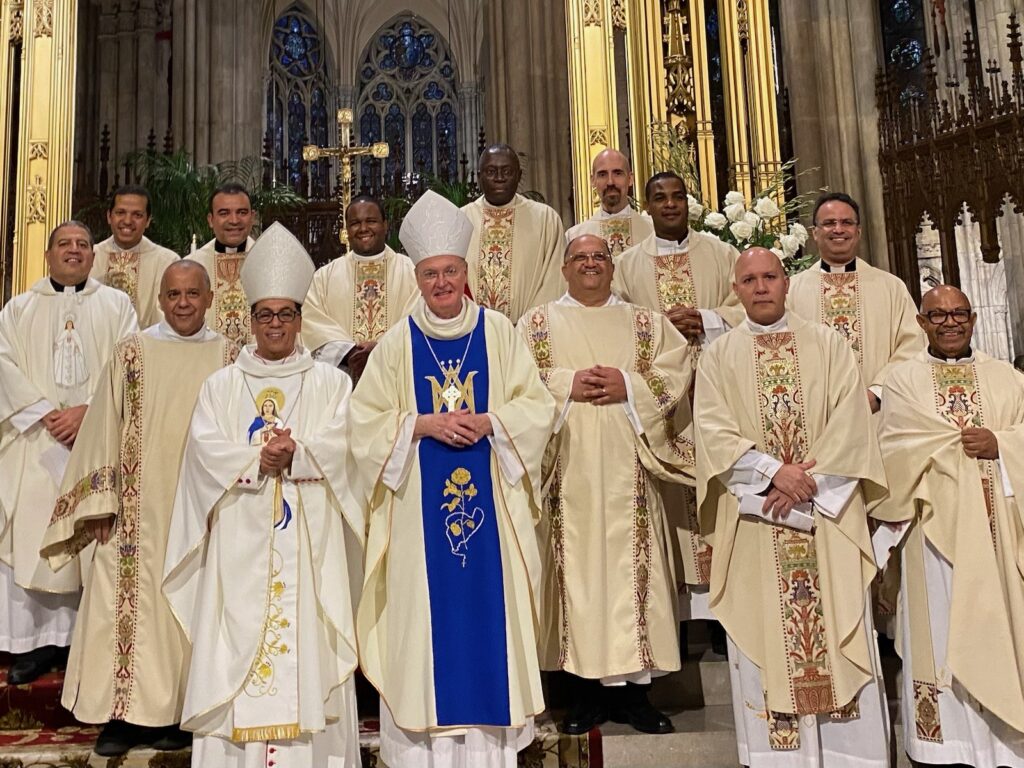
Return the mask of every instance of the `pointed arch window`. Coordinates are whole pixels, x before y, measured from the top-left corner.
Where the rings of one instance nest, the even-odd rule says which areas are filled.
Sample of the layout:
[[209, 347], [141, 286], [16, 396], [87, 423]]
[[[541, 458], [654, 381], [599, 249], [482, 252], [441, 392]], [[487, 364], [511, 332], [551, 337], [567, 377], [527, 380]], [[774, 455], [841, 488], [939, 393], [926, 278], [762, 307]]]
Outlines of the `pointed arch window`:
[[321, 33], [313, 19], [299, 5], [294, 5], [277, 19], [272, 27], [269, 64], [270, 75], [266, 96], [266, 129], [274, 176], [279, 183], [287, 183], [300, 193], [311, 198], [324, 199], [330, 195], [330, 168], [328, 159], [306, 164], [301, 158], [302, 147], [309, 142], [326, 147], [329, 139], [329, 116], [334, 114], [332, 94], [327, 76], [328, 68]]
[[360, 143], [388, 140], [392, 151], [385, 161], [366, 159], [360, 161], [359, 179], [363, 189], [376, 191], [400, 178], [408, 179], [410, 175], [427, 174], [449, 179], [456, 177], [458, 118], [456, 93], [457, 71], [449, 50], [437, 32], [414, 17], [400, 17], [378, 31], [367, 47], [360, 64], [357, 116]]

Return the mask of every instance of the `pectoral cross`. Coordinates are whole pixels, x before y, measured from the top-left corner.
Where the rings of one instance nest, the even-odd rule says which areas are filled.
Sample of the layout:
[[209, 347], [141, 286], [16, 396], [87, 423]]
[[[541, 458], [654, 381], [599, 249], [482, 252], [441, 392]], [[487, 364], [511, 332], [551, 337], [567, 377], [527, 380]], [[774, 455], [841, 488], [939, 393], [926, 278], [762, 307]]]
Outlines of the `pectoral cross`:
[[352, 157], [370, 155], [377, 160], [389, 157], [389, 146], [387, 142], [377, 142], [369, 146], [351, 146], [351, 131], [354, 117], [352, 109], [342, 108], [337, 110], [338, 140], [338, 147], [320, 147], [316, 145], [306, 145], [303, 149], [303, 159], [309, 163], [324, 158], [336, 157], [340, 159], [336, 188], [336, 198], [339, 205], [338, 227], [340, 241], [347, 251], [349, 245], [346, 224], [346, 210], [351, 201]]

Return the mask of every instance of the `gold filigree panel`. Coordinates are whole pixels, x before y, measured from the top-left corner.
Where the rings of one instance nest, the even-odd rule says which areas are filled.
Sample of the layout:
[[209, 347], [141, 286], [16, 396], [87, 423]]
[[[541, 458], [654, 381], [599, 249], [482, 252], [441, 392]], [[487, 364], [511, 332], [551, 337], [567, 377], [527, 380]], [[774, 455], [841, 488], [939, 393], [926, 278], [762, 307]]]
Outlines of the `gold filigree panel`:
[[52, 37], [53, 33], [53, 0], [35, 0], [33, 5], [34, 13], [34, 18], [33, 33], [35, 37]]
[[23, 19], [24, 9], [24, 4], [22, 0], [12, 0], [10, 7], [10, 15], [9, 38], [10, 42], [14, 43], [23, 41], [24, 29], [24, 23]]
[[601, 26], [603, 23], [603, 13], [602, 0], [585, 0], [584, 5], [583, 22], [585, 26]]
[[44, 140], [32, 140], [29, 145], [29, 160], [48, 160], [48, 142]]
[[41, 176], [36, 175], [33, 183], [28, 186], [27, 195], [27, 207], [26, 224], [46, 223], [47, 203], [46, 187]]
[[612, 21], [614, 29], [623, 30], [627, 30], [626, 0], [613, 0], [612, 5]]
[[608, 137], [607, 128], [603, 126], [589, 128], [589, 142], [590, 146], [595, 146], [599, 145], [604, 146], [608, 146]]

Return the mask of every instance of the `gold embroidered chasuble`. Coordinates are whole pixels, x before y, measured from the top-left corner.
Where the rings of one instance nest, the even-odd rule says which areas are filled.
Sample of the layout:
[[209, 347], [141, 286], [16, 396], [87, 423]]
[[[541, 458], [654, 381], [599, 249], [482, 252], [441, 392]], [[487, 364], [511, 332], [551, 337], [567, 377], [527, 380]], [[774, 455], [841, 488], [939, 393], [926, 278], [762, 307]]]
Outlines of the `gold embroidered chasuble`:
[[201, 384], [213, 372], [231, 361], [237, 349], [223, 338], [208, 331], [203, 341], [173, 341], [136, 333], [120, 343], [101, 376], [72, 454], [41, 550], [55, 569], [66, 566], [92, 540], [83, 529], [84, 521], [114, 515], [117, 521], [108, 544], [96, 546], [76, 623], [61, 702], [81, 722], [102, 723], [114, 718], [148, 726], [167, 726], [180, 720], [188, 662], [188, 646], [160, 589], [172, 505], [189, 422]]
[[364, 259], [346, 253], [315, 272], [303, 309], [302, 339], [305, 346], [314, 351], [333, 340], [352, 344], [378, 340], [393, 325], [406, 317], [419, 296], [412, 261], [386, 246], [380, 258]]
[[590, 218], [570, 228], [566, 234], [566, 241], [570, 242], [577, 237], [587, 234], [600, 236], [607, 242], [613, 258], [654, 234], [654, 227], [651, 219], [632, 209], [627, 208], [627, 215], [613, 215], [600, 211]]
[[[923, 352], [889, 371], [883, 396], [881, 443], [893, 497], [881, 507], [888, 519], [901, 520], [912, 514], [914, 522], [902, 551], [905, 562], [904, 583], [908, 599], [912, 669], [915, 698], [914, 705], [917, 737], [927, 741], [943, 741], [937, 701], [953, 694], [950, 678], [955, 678], [979, 704], [1018, 732], [1024, 732], [1024, 553], [1024, 528], [1017, 498], [1024, 488], [1024, 378], [1009, 365], [978, 351], [971, 362], [941, 363]], [[935, 668], [927, 584], [924, 570], [925, 540], [953, 566], [944, 669]], [[960, 433], [966, 427], [984, 427], [996, 433], [1000, 457], [997, 461], [972, 459], [963, 451]], [[1007, 498], [999, 465], [1001, 463], [1015, 495]]]
[[925, 347], [925, 337], [916, 321], [917, 310], [904, 283], [894, 275], [872, 266], [858, 258], [855, 270], [826, 272], [816, 265], [792, 277], [786, 307], [806, 319], [832, 328], [846, 340], [854, 351], [867, 386], [882, 386], [889, 369], [895, 364], [911, 358]]
[[[347, 466], [349, 378], [336, 368], [314, 361], [304, 349], [276, 364], [259, 361], [252, 345], [242, 349], [235, 363], [213, 373], [202, 386], [189, 429], [171, 520], [162, 587], [175, 617], [193, 647], [182, 713], [182, 727], [203, 736], [217, 736], [237, 742], [291, 740], [323, 732], [329, 719], [351, 718], [350, 738], [357, 738], [355, 714], [348, 705], [357, 656], [352, 613], [361, 573], [364, 521], [352, 495]], [[277, 480], [259, 473], [259, 454], [275, 425], [287, 427], [298, 446], [290, 469]]]
[[250, 315], [250, 305], [245, 295], [240, 278], [241, 269], [247, 253], [256, 242], [249, 236], [244, 248], [233, 253], [219, 252], [215, 250], [215, 240], [211, 240], [198, 250], [184, 257], [200, 262], [208, 271], [214, 293], [214, 301], [206, 316], [207, 326], [240, 346], [253, 342]]
[[164, 270], [179, 259], [177, 254], [156, 244], [144, 236], [135, 248], [123, 252], [111, 236], [94, 247], [95, 259], [90, 275], [101, 283], [125, 292], [129, 297], [138, 315], [139, 326], [144, 329], [159, 322], [164, 318], [158, 304], [160, 284]]
[[528, 308], [556, 299], [564, 292], [564, 281], [561, 274], [562, 259], [565, 246], [564, 235], [559, 214], [550, 207], [517, 194], [511, 203], [501, 208], [490, 206], [482, 197], [461, 208], [473, 224], [474, 232], [467, 254], [469, 285], [474, 301], [480, 305], [500, 312], [515, 323]]
[[[428, 590], [424, 560], [426, 548], [422, 503], [422, 483], [445, 480], [422, 475], [417, 443], [404, 430], [417, 411], [409, 321], [394, 325], [375, 348], [352, 400], [352, 432], [369, 437], [354, 442], [352, 447], [368, 512], [366, 575], [357, 617], [361, 668], [377, 689], [399, 728], [442, 735], [452, 729], [437, 725]], [[541, 381], [527, 345], [504, 316], [487, 310], [480, 331], [486, 334], [489, 412], [501, 423], [524, 472], [511, 483], [492, 448], [491, 473], [501, 553], [506, 612], [510, 725], [517, 729], [544, 709], [534, 628], [540, 624], [541, 564], [535, 527], [540, 514], [541, 462], [554, 420], [554, 401]], [[424, 301], [416, 303], [411, 316], [429, 338], [454, 339], [468, 334], [478, 320], [479, 306], [467, 299], [454, 324], [429, 317]], [[404, 450], [405, 470], [399, 479], [388, 476], [389, 463]]]
[[[733, 271], [738, 252], [714, 236], [690, 231], [688, 250], [673, 254], [660, 254], [654, 233], [616, 258], [612, 289], [625, 300], [661, 312], [680, 306], [713, 310], [731, 326], [743, 319], [743, 311], [732, 290]], [[698, 533], [698, 520], [695, 496], [691, 488], [683, 486], [663, 486], [662, 490], [671, 528], [674, 534], [678, 582], [694, 586], [707, 586], [710, 578], [711, 549]], [[693, 437], [691, 427], [683, 435], [692, 463]], [[690, 357], [690, 366], [695, 369], [700, 349]]]
[[[22, 433], [11, 419], [23, 409], [45, 399], [55, 409], [86, 403], [118, 341], [138, 329], [135, 312], [126, 294], [89, 279], [81, 292], [56, 294], [48, 278], [43, 278], [25, 293], [13, 298], [0, 311], [0, 560], [13, 568], [16, 582], [24, 588], [57, 593], [70, 593], [78, 591], [81, 582], [78, 564], [55, 574], [38, 553], [58, 491], [58, 482], [43, 465], [44, 457], [66, 452], [38, 421]], [[54, 344], [70, 320], [88, 377], [81, 384], [70, 388], [57, 384], [54, 373]]]
[[542, 602], [541, 664], [544, 669], [562, 669], [590, 679], [652, 670], [671, 671], [679, 669], [677, 598], [670, 535], [655, 481], [692, 482], [694, 467], [680, 446], [682, 428], [689, 424], [690, 348], [664, 316], [642, 307], [621, 303], [598, 307], [569, 306], [556, 301], [527, 311], [517, 328], [527, 342], [560, 414], [569, 398], [575, 372], [598, 364], [623, 369], [631, 382], [635, 409], [644, 433], [638, 436], [623, 405], [570, 404], [565, 421], [549, 445], [543, 471], [551, 479], [538, 532], [544, 567]]
[[[697, 442], [697, 488], [702, 533], [713, 547], [709, 606], [739, 648], [761, 671], [770, 717], [786, 722], [785, 714], [850, 713], [858, 691], [871, 680], [874, 637], [864, 622], [867, 590], [876, 570], [867, 524], [867, 509], [885, 494], [885, 477], [861, 380], [852, 352], [839, 336], [791, 315], [786, 332], [755, 334], [744, 322], [703, 351], [698, 368], [694, 414]], [[788, 463], [815, 458], [814, 472], [862, 481], [836, 520], [815, 512], [816, 529], [810, 534], [739, 515], [737, 499], [728, 492], [720, 476], [751, 448]]]

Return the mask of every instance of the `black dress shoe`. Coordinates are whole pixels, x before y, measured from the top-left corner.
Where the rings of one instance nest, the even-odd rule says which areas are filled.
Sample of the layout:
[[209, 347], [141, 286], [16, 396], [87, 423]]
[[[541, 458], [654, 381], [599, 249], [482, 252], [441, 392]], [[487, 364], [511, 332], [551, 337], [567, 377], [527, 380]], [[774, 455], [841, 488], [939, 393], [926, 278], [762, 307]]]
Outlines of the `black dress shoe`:
[[668, 717], [653, 707], [647, 699], [647, 686], [642, 686], [630, 683], [615, 692], [616, 705], [610, 708], [610, 719], [617, 723], [628, 724], [636, 730], [644, 733], [655, 734], [664, 734], [674, 732], [674, 727]]
[[578, 698], [563, 720], [560, 727], [561, 732], [568, 735], [579, 735], [586, 734], [595, 727], [606, 722], [609, 716], [600, 695], [583, 698]]
[[8, 685], [23, 685], [34, 681], [44, 674], [50, 671], [54, 664], [59, 662], [62, 656], [66, 661], [66, 650], [55, 646], [45, 646], [25, 653], [12, 655], [13, 662], [8, 674]]
[[97, 740], [94, 751], [100, 757], [117, 757], [123, 755], [135, 747], [148, 745], [153, 731], [163, 730], [142, 727], [120, 720], [112, 720], [105, 724]]
[[191, 732], [184, 731], [180, 729], [179, 725], [176, 724], [157, 729], [158, 733], [156, 738], [151, 741], [150, 745], [153, 749], [161, 751], [171, 751], [182, 750], [188, 748], [192, 745], [193, 736]]

